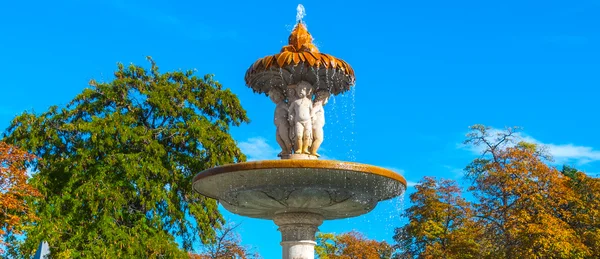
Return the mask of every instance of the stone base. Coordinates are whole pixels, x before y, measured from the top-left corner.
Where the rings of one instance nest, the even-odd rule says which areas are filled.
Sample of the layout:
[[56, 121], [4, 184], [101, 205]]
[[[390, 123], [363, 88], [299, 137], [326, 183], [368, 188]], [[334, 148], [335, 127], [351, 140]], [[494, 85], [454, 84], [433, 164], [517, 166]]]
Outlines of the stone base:
[[281, 159], [298, 159], [311, 160], [318, 159], [318, 157], [313, 155], [307, 154], [289, 154], [287, 155], [280, 155]]
[[290, 212], [275, 215], [274, 220], [275, 224], [279, 226], [279, 230], [282, 235], [282, 240], [281, 244], [282, 248], [282, 259], [314, 259], [315, 234], [325, 218], [321, 215], [313, 213], [301, 212]]

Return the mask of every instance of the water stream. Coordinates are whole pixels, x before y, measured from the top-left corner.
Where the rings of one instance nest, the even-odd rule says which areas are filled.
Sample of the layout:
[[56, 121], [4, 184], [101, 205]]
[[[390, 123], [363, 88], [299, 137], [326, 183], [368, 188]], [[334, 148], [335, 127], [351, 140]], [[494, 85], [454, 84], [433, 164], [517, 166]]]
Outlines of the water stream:
[[304, 17], [306, 14], [304, 6], [301, 4], [300, 3], [297, 7], [296, 22], [297, 23], [301, 22]]

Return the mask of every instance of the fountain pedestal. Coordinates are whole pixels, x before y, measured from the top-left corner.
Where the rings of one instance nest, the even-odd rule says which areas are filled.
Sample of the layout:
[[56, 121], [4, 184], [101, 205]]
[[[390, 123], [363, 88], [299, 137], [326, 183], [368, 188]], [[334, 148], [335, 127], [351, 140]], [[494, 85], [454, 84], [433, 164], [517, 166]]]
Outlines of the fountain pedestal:
[[283, 213], [275, 215], [273, 219], [276, 225], [278, 225], [282, 236], [281, 247], [282, 245], [282, 259], [314, 259], [315, 234], [325, 218], [321, 215], [313, 213], [295, 212], [291, 212], [289, 213]]

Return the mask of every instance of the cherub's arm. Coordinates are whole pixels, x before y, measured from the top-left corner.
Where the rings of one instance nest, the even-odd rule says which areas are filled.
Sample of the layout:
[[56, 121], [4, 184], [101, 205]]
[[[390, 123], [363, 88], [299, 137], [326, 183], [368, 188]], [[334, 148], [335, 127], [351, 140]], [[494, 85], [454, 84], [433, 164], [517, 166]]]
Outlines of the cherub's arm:
[[313, 117], [314, 117], [317, 112], [319, 112], [319, 111], [321, 108], [322, 107], [320, 102], [315, 102], [315, 103], [312, 107], [311, 113], [310, 113], [312, 118]]

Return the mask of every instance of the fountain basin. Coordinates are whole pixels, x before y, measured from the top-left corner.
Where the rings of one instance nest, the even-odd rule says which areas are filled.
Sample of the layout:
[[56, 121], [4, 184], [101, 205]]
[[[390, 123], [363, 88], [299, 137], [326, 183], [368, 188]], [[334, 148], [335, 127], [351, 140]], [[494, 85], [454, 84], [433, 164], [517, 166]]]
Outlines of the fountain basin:
[[364, 164], [329, 160], [290, 160], [270, 160], [247, 162], [227, 165], [206, 170], [195, 176], [193, 182], [193, 189], [203, 195], [219, 200], [225, 208], [231, 212], [241, 215], [255, 218], [272, 219], [278, 214], [293, 213], [311, 213], [320, 215], [326, 220], [352, 217], [364, 214], [374, 209], [378, 202], [395, 197], [403, 193], [406, 187], [406, 182], [403, 177], [388, 169]]

